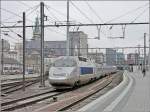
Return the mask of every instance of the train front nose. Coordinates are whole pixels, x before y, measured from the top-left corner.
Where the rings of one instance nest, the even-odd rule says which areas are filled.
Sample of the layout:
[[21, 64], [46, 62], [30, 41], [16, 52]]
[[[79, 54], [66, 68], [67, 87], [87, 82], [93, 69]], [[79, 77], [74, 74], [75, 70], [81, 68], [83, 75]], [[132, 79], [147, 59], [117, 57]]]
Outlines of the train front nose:
[[61, 70], [56, 69], [52, 72], [54, 73], [51, 73], [50, 77], [49, 75], [49, 83], [53, 86], [57, 87], [57, 86], [61, 87], [59, 86], [64, 87], [62, 86], [66, 87], [69, 87], [73, 85], [73, 82], [70, 77], [70, 74], [72, 70], [63, 70], [65, 69]]
[[49, 81], [51, 85], [56, 86], [63, 86], [68, 85], [69, 81], [69, 79], [65, 76], [62, 77], [62, 73], [60, 77], [60, 73], [58, 77], [58, 73], [57, 75], [55, 74], [53, 74], [53, 77], [49, 78]]

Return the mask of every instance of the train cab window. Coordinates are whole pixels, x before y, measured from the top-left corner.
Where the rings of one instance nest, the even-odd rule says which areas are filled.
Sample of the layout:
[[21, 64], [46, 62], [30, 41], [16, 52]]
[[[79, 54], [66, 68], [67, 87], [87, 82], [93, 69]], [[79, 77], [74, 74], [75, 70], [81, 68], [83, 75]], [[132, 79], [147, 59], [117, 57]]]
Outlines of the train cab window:
[[64, 58], [56, 60], [53, 64], [54, 67], [72, 67], [77, 65], [76, 61], [74, 59], [68, 58]]
[[82, 61], [87, 62], [87, 59], [82, 57], [78, 57], [79, 61]]

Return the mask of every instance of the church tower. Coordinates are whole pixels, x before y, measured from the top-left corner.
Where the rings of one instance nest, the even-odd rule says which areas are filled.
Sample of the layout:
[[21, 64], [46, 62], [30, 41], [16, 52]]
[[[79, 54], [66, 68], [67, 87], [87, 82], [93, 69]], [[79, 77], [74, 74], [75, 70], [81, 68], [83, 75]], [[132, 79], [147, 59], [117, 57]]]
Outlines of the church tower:
[[40, 26], [39, 22], [39, 18], [37, 17], [36, 16], [35, 23], [35, 27], [33, 29], [33, 35], [32, 40], [40, 40], [40, 28], [39, 24]]

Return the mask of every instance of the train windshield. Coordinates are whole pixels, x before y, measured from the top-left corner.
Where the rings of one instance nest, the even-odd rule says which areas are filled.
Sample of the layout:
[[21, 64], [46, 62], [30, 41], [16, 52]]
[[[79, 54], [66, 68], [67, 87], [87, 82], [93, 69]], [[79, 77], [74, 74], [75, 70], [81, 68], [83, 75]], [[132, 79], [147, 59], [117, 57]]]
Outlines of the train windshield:
[[76, 61], [74, 59], [70, 58], [62, 58], [57, 60], [53, 63], [54, 68], [55, 67], [72, 67], [77, 65]]

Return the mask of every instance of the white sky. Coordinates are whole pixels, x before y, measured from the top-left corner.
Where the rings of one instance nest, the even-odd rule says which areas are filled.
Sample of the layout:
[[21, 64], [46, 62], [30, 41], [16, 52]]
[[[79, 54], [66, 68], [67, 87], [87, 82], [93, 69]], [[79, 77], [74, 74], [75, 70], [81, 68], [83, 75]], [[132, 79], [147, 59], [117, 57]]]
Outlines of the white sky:
[[[142, 6], [143, 7], [130, 13], [123, 17], [113, 21], [111, 21], [112, 23], [125, 22], [131, 22], [137, 17], [139, 18], [134, 22], [149, 22], [149, 8], [148, 1], [95, 1], [88, 1], [91, 7], [95, 10], [99, 17], [101, 17], [104, 22], [107, 22], [127, 12], [135, 9]], [[126, 32], [125, 39], [110, 39], [106, 37], [115, 36], [122, 36], [122, 31], [121, 26], [113, 26], [112, 31], [108, 31], [110, 26], [106, 27], [102, 27], [102, 32], [106, 34], [104, 36], [101, 32], [101, 39], [99, 40], [91, 40], [91, 39], [88, 41], [89, 45], [89, 47], [109, 47], [130, 46], [136, 46], [139, 44], [143, 45], [143, 36], [145, 32], [148, 33], [149, 27], [148, 25], [137, 25], [133, 26], [127, 26], [126, 28]], [[53, 9], [49, 9], [49, 12], [45, 7], [45, 15], [49, 16], [50, 17], [48, 18], [52, 20], [44, 23], [47, 24], [54, 24], [53, 20], [54, 21], [66, 21], [66, 1], [45, 1], [44, 3], [52, 8]], [[41, 2], [35, 1], [6, 1], [2, 1], [1, 7], [6, 10], [11, 11], [18, 15], [22, 16], [22, 12], [26, 10], [30, 7], [33, 7], [39, 4]], [[66, 28], [64, 27], [62, 28], [45, 28], [45, 40], [65, 40], [66, 38]], [[87, 5], [86, 1], [73, 1], [74, 4], [83, 12], [95, 23], [103, 23], [98, 18]], [[78, 24], [78, 22], [85, 23], [92, 23], [87, 19], [70, 3], [70, 18], [73, 18]], [[19, 20], [23, 20], [21, 18], [14, 15], [3, 10], [1, 10], [2, 15], [1, 20], [2, 18], [2, 23], [6, 25], [13, 25], [16, 23], [5, 23], [8, 22], [15, 22]], [[97, 36], [97, 32], [96, 27], [92, 27], [88, 26], [90, 27], [80, 27], [80, 30], [84, 31], [88, 36], [90, 38], [93, 38]], [[33, 13], [29, 14], [31, 10], [27, 12], [27, 18], [31, 20], [27, 21], [27, 25], [35, 24], [30, 21], [36, 21], [35, 20], [35, 18], [38, 14], [39, 8], [38, 6], [38, 10], [34, 11]], [[1, 36], [7, 40], [11, 41], [12, 45], [16, 42], [22, 41], [14, 34], [12, 33], [8, 33], [15, 39], [8, 38], [7, 36]], [[32, 37], [32, 29], [28, 27], [27, 32], [27, 39], [31, 39]], [[22, 29], [13, 29], [13, 30], [22, 35]], [[54, 9], [55, 9], [65, 15], [58, 14]], [[69, 29], [72, 31], [73, 27]], [[5, 31], [9, 31], [6, 28]], [[20, 25], [22, 24], [18, 24], [16, 25]], [[147, 43], [148, 45], [148, 41], [147, 39]]]

